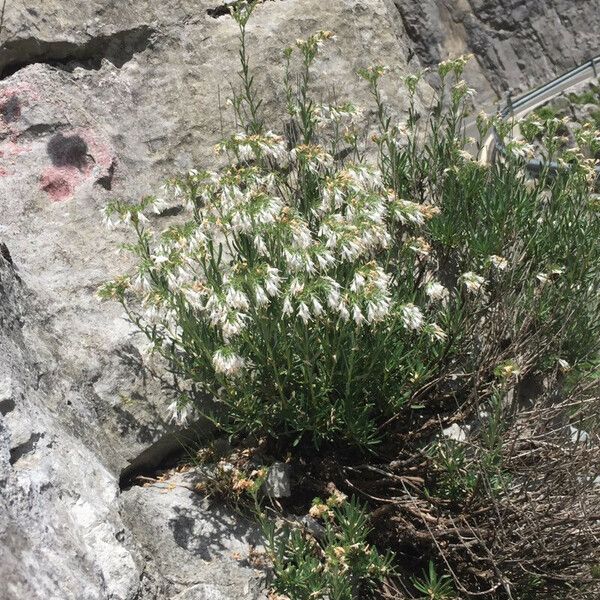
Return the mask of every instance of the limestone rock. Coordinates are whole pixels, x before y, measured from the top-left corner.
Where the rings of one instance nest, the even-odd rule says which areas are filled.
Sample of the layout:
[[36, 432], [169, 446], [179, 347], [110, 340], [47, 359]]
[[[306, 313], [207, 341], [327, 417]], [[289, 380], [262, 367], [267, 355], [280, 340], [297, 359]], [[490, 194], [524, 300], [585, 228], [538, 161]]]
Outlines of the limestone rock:
[[0, 576], [3, 585], [1, 597], [10, 600], [24, 598], [91, 598], [133, 598], [137, 592], [140, 574], [133, 560], [134, 550], [121, 544], [115, 535], [124, 527], [114, 506], [118, 493], [118, 481], [106, 468], [99, 457], [78, 438], [85, 424], [69, 418], [61, 381], [48, 348], [48, 336], [26, 317], [33, 307], [11, 266], [0, 258], [0, 373], [5, 381], [10, 381], [10, 410], [3, 410], [0, 419]]
[[470, 425], [464, 425], [462, 426], [456, 423], [442, 430], [443, 436], [449, 439], [459, 442], [464, 442], [467, 440], [470, 429]]
[[262, 596], [265, 589], [265, 573], [252, 564], [254, 555], [261, 556], [261, 538], [254, 523], [248, 522], [219, 506], [212, 506], [194, 490], [194, 474], [174, 474], [168, 481], [140, 487], [136, 485], [122, 494], [121, 503], [129, 530], [138, 542], [146, 559], [145, 566], [148, 572], [161, 577], [164, 597], [185, 600], [216, 600], [234, 598], [253, 600]]

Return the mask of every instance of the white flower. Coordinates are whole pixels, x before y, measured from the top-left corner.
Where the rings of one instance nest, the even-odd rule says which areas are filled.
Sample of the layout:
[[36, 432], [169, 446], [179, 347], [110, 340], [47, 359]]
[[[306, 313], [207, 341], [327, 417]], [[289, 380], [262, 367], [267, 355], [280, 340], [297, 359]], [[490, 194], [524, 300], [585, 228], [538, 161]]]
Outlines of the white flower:
[[173, 290], [179, 291], [180, 290], [182, 286], [182, 282], [180, 277], [176, 275], [172, 272], [168, 272], [167, 275], [167, 280], [169, 287]]
[[151, 260], [157, 265], [163, 264], [169, 261], [169, 257], [164, 254], [154, 254], [150, 256]]
[[312, 297], [312, 302], [313, 312], [315, 316], [320, 316], [323, 312], [323, 307], [322, 305], [316, 297]]
[[228, 348], [219, 349], [213, 356], [212, 362], [216, 372], [231, 377], [233, 377], [239, 374], [245, 365], [244, 359]]
[[349, 321], [350, 315], [350, 314], [345, 303], [342, 300], [338, 306], [338, 311], [340, 315], [340, 318], [345, 322]]
[[290, 252], [288, 249], [284, 250], [284, 255], [287, 263], [291, 271], [297, 271], [301, 269], [303, 265], [302, 257], [299, 253], [295, 252]]
[[425, 292], [431, 301], [439, 301], [444, 302], [448, 300], [449, 294], [449, 290], [438, 281], [432, 281], [425, 286]]
[[380, 321], [384, 319], [389, 312], [389, 302], [386, 300], [381, 300], [377, 302], [370, 301], [367, 305], [367, 320], [371, 323]]
[[304, 289], [304, 284], [300, 282], [297, 278], [294, 278], [291, 283], [290, 286], [290, 293], [294, 296], [296, 296], [300, 294]]
[[192, 406], [190, 406], [189, 402], [183, 403], [179, 401], [173, 401], [167, 408], [168, 413], [170, 416], [169, 422], [175, 422], [179, 425], [185, 425], [190, 417], [194, 411]]
[[233, 464], [227, 461], [221, 460], [217, 465], [220, 470], [224, 473], [229, 473], [233, 472], [235, 468]]
[[479, 292], [483, 287], [485, 283], [485, 279], [482, 277], [472, 272], [466, 272], [460, 277], [469, 292]]
[[311, 319], [310, 311], [307, 305], [303, 302], [301, 302], [298, 309], [298, 315], [302, 320], [304, 324], [307, 324]]
[[284, 315], [291, 315], [293, 312], [293, 307], [291, 303], [290, 298], [289, 296], [286, 296], [284, 300], [282, 311]]
[[258, 235], [254, 237], [254, 244], [256, 248], [259, 253], [260, 254], [264, 256], [268, 256], [268, 250], [266, 245], [262, 237]]
[[391, 209], [394, 214], [403, 224], [412, 223], [418, 225], [423, 225], [425, 222], [425, 218], [421, 206], [417, 203], [401, 199], [397, 199], [391, 203]]
[[228, 305], [232, 308], [239, 310], [247, 310], [249, 307], [249, 301], [245, 293], [239, 290], [233, 288], [229, 288], [226, 295], [226, 301]]
[[518, 158], [532, 158], [535, 154], [535, 148], [533, 145], [526, 142], [522, 140], [512, 140], [507, 144], [506, 148], [509, 153]]
[[192, 307], [201, 310], [205, 308], [205, 304], [203, 302], [204, 295], [196, 289], [192, 288], [183, 288], [183, 294], [185, 298]]
[[241, 160], [250, 160], [254, 158], [254, 152], [251, 145], [247, 144], [241, 144], [237, 147], [239, 155]]
[[165, 211], [168, 207], [167, 203], [164, 199], [159, 197], [155, 199], [152, 205], [152, 209], [155, 214], [160, 214]]
[[135, 278], [132, 283], [132, 287], [137, 291], [139, 291], [143, 293], [151, 291], [151, 283], [148, 277], [145, 273], [139, 272]]
[[270, 296], [274, 297], [278, 295], [280, 287], [281, 280], [278, 269], [272, 267], [268, 267], [268, 272], [267, 277], [265, 281], [265, 287], [266, 291]]
[[564, 372], [568, 372], [571, 368], [570, 364], [565, 360], [564, 359], [560, 359], [556, 362], [558, 362], [559, 369]]
[[358, 326], [360, 326], [365, 320], [365, 318], [359, 306], [355, 305], [353, 309], [353, 319]]
[[433, 323], [427, 326], [427, 331], [431, 337], [432, 341], [442, 341], [446, 339], [447, 335], [437, 323]]
[[318, 263], [320, 268], [324, 270], [329, 266], [335, 263], [335, 259], [333, 255], [328, 251], [326, 250], [316, 254], [315, 257]]
[[491, 264], [497, 269], [504, 272], [508, 267], [508, 263], [507, 259], [501, 256], [495, 255], [491, 255], [489, 258]]
[[360, 272], [356, 272], [356, 273], [350, 286], [351, 291], [356, 293], [357, 292], [364, 286], [365, 282], [365, 277]]
[[229, 341], [233, 337], [239, 334], [245, 327], [245, 320], [247, 319], [247, 315], [240, 313], [235, 313], [231, 312], [228, 316], [226, 320], [222, 325], [222, 330], [225, 341]]
[[269, 302], [268, 296], [266, 295], [265, 291], [262, 287], [257, 285], [255, 289], [255, 293], [256, 301], [257, 305], [260, 307], [266, 306]]
[[306, 223], [299, 221], [295, 221], [291, 227], [292, 240], [295, 247], [301, 249], [307, 249], [312, 245], [313, 241], [310, 231]]
[[103, 223], [107, 229], [112, 230], [118, 225], [117, 221], [112, 219], [112, 212], [110, 207], [104, 207], [101, 211]]
[[311, 259], [309, 258], [311, 257], [306, 256], [304, 262], [304, 268], [307, 273], [311, 275], [313, 275], [316, 273], [316, 269], [315, 265]]
[[423, 325], [424, 320], [423, 315], [419, 308], [413, 304], [410, 303], [403, 306], [401, 311], [402, 320], [406, 328], [413, 330], [419, 330]]
[[550, 282], [550, 283], [557, 279], [561, 275], [565, 273], [565, 267], [561, 268], [555, 268], [551, 269], [548, 273], [541, 272], [536, 275], [536, 277], [540, 283], [545, 284]]
[[376, 267], [371, 273], [371, 280], [377, 289], [383, 293], [387, 293], [389, 283], [390, 279], [390, 275], [384, 271], [381, 267]]
[[342, 258], [349, 261], [353, 260], [360, 255], [361, 251], [361, 246], [355, 241], [351, 240], [347, 240], [341, 247], [341, 254]]
[[245, 211], [239, 210], [232, 215], [231, 224], [233, 229], [238, 232], [245, 233], [250, 233], [253, 228], [253, 224], [251, 219]]
[[330, 286], [327, 297], [327, 303], [329, 307], [333, 309], [337, 308], [340, 302], [339, 284], [330, 278], [326, 278], [330, 284]]

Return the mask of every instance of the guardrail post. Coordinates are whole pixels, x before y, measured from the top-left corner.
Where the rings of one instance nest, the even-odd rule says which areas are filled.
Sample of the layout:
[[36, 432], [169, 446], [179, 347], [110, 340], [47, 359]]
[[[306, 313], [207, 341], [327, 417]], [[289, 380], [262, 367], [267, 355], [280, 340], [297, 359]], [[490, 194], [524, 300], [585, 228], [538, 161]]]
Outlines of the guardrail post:
[[512, 90], [509, 90], [507, 94], [507, 106], [511, 114], [515, 113], [514, 112], [513, 105]]
[[591, 62], [592, 69], [595, 77], [597, 78], [598, 76], [597, 70], [594, 57], [592, 58], [590, 62]]

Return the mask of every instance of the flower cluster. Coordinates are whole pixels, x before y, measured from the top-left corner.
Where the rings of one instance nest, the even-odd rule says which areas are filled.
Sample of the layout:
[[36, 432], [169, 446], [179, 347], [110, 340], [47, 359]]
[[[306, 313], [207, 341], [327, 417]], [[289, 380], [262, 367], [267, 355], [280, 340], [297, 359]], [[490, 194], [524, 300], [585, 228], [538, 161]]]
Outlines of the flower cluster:
[[[439, 214], [438, 207], [402, 198], [384, 185], [381, 172], [371, 165], [347, 162], [338, 167], [329, 153], [318, 144], [300, 144], [288, 150], [282, 139], [273, 134], [237, 134], [219, 146], [236, 160], [221, 173], [190, 171], [187, 176], [166, 186], [159, 199], [150, 197], [138, 205], [114, 202], [105, 209], [109, 224], [118, 221], [134, 228], [139, 242], [133, 249], [139, 258], [137, 273], [105, 286], [104, 295], [125, 302], [136, 296], [142, 309], [136, 322], [149, 337], [154, 348], [180, 365], [181, 374], [212, 394], [218, 402], [229, 402], [244, 389], [253, 395], [261, 393], [265, 370], [272, 373], [280, 393], [308, 383], [314, 375], [302, 368], [300, 381], [291, 380], [295, 364], [306, 351], [306, 337], [316, 339], [317, 348], [349, 333], [403, 330], [405, 336], [422, 335], [435, 344], [447, 337], [433, 318], [448, 300], [448, 290], [432, 280], [418, 299], [401, 291], [406, 273], [427, 261], [431, 250], [425, 230], [428, 222]], [[185, 222], [178, 220], [159, 234], [152, 225], [152, 213], [161, 215], [171, 203], [183, 204], [191, 217]], [[182, 423], [190, 413], [180, 401], [169, 408], [175, 420]], [[288, 355], [275, 355], [280, 340], [285, 340]], [[349, 368], [333, 354], [333, 369]]]
[[216, 150], [219, 153], [230, 151], [240, 160], [245, 162], [255, 160], [264, 157], [271, 158], [276, 161], [282, 161], [286, 156], [286, 146], [284, 138], [278, 136], [271, 132], [249, 135], [241, 132], [234, 135], [217, 145]]

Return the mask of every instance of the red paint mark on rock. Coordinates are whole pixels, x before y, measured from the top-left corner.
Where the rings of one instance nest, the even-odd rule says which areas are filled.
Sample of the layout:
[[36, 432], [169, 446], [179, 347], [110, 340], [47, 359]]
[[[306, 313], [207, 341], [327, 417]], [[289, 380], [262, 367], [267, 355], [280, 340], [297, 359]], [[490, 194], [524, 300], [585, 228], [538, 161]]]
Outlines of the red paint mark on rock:
[[0, 168], [0, 177], [5, 177], [9, 175], [8, 171], [5, 168], [1, 167]]
[[11, 83], [0, 87], [0, 103], [6, 99], [16, 95], [28, 99], [35, 100], [39, 99], [39, 94], [31, 84], [26, 82], [15, 84]]
[[78, 169], [74, 167], [48, 167], [42, 174], [40, 183], [41, 189], [49, 195], [52, 201], [58, 202], [70, 199], [83, 178]]

